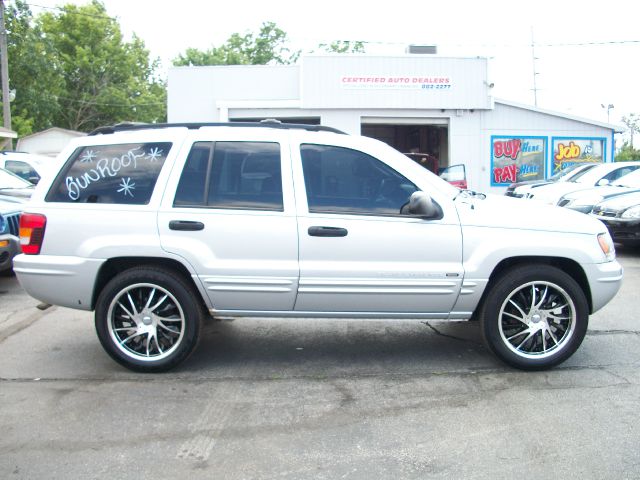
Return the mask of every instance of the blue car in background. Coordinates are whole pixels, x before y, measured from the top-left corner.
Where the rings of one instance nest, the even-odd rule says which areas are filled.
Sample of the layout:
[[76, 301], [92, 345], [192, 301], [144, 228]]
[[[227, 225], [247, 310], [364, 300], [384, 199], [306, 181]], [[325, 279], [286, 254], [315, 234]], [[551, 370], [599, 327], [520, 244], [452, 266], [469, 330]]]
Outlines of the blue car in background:
[[13, 266], [13, 258], [21, 251], [19, 239], [19, 219], [22, 208], [22, 201], [17, 199], [11, 200], [0, 200], [0, 274], [5, 274], [11, 271]]

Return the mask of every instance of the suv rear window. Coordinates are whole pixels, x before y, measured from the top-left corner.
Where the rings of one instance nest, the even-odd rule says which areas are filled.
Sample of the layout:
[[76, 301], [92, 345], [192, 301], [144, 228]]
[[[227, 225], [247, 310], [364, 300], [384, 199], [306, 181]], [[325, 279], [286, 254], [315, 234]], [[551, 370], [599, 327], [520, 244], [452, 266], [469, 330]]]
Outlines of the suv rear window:
[[74, 152], [56, 179], [46, 198], [48, 202], [106, 203], [111, 204], [148, 204], [160, 171], [173, 144], [168, 142], [158, 142], [154, 143], [145, 143], [87, 146], [79, 148]]

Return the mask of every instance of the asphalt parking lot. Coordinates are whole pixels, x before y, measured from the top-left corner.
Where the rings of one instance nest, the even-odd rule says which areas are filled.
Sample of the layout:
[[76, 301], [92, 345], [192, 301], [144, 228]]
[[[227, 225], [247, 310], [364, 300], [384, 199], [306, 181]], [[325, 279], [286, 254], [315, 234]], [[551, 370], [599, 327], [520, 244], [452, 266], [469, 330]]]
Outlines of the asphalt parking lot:
[[505, 367], [484, 348], [477, 324], [397, 321], [243, 320], [209, 321], [197, 352], [178, 369], [163, 375], [137, 375], [115, 364], [98, 345], [90, 313], [55, 307], [40, 312], [37, 301], [27, 297], [13, 277], [0, 277], [0, 478], [158, 478], [290, 479], [457, 478], [486, 479], [539, 478], [640, 479], [640, 321], [640, 250], [620, 250], [619, 259], [625, 268], [625, 279], [619, 296], [592, 317], [585, 343], [569, 361], [549, 372], [525, 373]]

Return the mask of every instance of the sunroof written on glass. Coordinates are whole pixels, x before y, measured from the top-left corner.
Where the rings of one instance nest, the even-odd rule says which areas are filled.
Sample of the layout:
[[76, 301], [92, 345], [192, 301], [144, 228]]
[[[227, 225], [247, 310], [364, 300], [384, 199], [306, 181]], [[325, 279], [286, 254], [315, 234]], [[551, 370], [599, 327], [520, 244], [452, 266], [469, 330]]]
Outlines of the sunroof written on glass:
[[168, 142], [157, 142], [155, 143], [144, 143], [88, 146], [77, 149], [55, 181], [45, 200], [52, 202], [102, 203], [123, 204], [147, 204], [151, 197], [155, 184], [169, 152], [172, 144]]

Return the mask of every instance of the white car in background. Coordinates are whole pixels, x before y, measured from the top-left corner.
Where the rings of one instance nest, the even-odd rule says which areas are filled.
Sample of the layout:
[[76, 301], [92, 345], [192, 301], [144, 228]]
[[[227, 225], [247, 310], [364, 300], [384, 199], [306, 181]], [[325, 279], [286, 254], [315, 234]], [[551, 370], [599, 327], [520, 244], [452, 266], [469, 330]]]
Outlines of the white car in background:
[[583, 190], [598, 186], [603, 186], [611, 184], [620, 178], [640, 168], [640, 161], [629, 162], [607, 163], [599, 165], [589, 170], [585, 173], [569, 181], [551, 184], [542, 186], [530, 192], [523, 197], [541, 203], [551, 205], [556, 205], [563, 196], [576, 191]]
[[55, 158], [48, 157], [30, 154], [22, 152], [4, 151], [0, 151], [0, 168], [4, 169], [28, 181], [34, 185], [38, 183], [44, 174], [53, 169], [56, 164]]
[[605, 186], [599, 186], [583, 190], [572, 192], [563, 196], [558, 202], [558, 206], [567, 208], [584, 213], [590, 213], [593, 207], [597, 204], [607, 199], [633, 192], [640, 191], [640, 168]]
[[558, 182], [566, 182], [575, 179], [584, 174], [589, 170], [602, 163], [595, 162], [593, 163], [589, 163], [575, 164], [556, 173], [547, 179], [543, 180], [531, 180], [514, 183], [508, 186], [504, 196], [510, 196], [520, 198], [530, 193], [532, 189], [536, 189], [543, 186]]
[[0, 168], [0, 201], [6, 200], [8, 198], [9, 200], [17, 198], [29, 199], [34, 191], [35, 187], [32, 183], [4, 169]]

